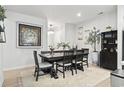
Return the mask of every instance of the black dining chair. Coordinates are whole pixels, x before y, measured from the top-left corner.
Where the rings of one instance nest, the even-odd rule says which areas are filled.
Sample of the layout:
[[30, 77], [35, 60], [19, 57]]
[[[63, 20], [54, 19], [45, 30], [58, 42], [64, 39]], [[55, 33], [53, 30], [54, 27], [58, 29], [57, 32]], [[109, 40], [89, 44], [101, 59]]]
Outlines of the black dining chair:
[[88, 68], [89, 67], [88, 58], [88, 54], [86, 54], [85, 56], [84, 54], [83, 61], [83, 66], [85, 66], [85, 64]]
[[89, 49], [83, 49], [84, 56], [83, 57], [83, 66], [85, 66], [89, 67], [88, 58], [89, 53]]
[[77, 73], [77, 69], [79, 69], [83, 71], [84, 71], [83, 64], [83, 54], [84, 53], [80, 52], [77, 51], [75, 55], [77, 55], [75, 57], [75, 61], [74, 59], [73, 63], [75, 71], [76, 75]]
[[[63, 73], [63, 78], [65, 78], [65, 72], [67, 67], [70, 67], [70, 69], [72, 73], [73, 76], [73, 65], [72, 67], [73, 61], [72, 63], [73, 57], [73, 52], [68, 51], [64, 51], [64, 53], [62, 54], [64, 54], [62, 62], [57, 62], [56, 65], [56, 73], [58, 73], [58, 71], [62, 73]], [[61, 70], [58, 68], [63, 68]]]
[[[38, 81], [38, 77], [44, 75], [48, 74], [48, 72], [46, 72], [44, 71], [49, 69], [49, 72], [51, 75], [52, 64], [51, 64], [47, 62], [43, 62], [39, 63], [37, 53], [37, 51], [33, 51], [34, 58], [35, 64], [34, 78], [35, 77], [36, 77], [36, 81]], [[39, 73], [42, 72], [42, 74]]]

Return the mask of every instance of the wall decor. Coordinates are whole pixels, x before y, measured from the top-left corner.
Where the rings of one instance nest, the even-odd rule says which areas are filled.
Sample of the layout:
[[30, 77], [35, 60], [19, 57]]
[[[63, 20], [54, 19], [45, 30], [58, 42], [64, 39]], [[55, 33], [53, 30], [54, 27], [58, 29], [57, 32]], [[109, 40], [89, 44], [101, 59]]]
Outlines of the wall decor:
[[83, 26], [78, 28], [79, 29], [78, 32], [78, 40], [83, 40]]
[[18, 27], [16, 28], [18, 28], [18, 32], [17, 36], [18, 38], [17, 39], [18, 43], [17, 41], [18, 47], [26, 48], [30, 48], [28, 47], [33, 48], [40, 48], [41, 46], [41, 32], [42, 28], [40, 26], [32, 25], [32, 24], [18, 23]]
[[85, 29], [84, 31], [84, 35], [85, 34], [83, 38], [84, 42], [85, 45], [89, 45], [87, 41], [87, 38], [88, 40], [90, 30], [89, 29]]

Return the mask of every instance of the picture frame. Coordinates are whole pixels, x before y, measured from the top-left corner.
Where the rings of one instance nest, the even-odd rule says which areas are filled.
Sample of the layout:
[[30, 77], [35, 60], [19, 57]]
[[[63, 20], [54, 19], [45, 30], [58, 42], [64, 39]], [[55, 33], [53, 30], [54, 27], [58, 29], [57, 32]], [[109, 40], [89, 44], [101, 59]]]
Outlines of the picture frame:
[[17, 47], [20, 48], [41, 48], [41, 44], [42, 40], [41, 42], [41, 36], [43, 27], [42, 26], [33, 24], [21, 22], [17, 22]]
[[79, 29], [78, 34], [78, 40], [83, 40], [83, 26], [82, 26], [77, 29]]
[[89, 35], [90, 30], [89, 29], [85, 29], [87, 30], [83, 30], [85, 31], [84, 42], [85, 45], [89, 45], [89, 43], [87, 42]]

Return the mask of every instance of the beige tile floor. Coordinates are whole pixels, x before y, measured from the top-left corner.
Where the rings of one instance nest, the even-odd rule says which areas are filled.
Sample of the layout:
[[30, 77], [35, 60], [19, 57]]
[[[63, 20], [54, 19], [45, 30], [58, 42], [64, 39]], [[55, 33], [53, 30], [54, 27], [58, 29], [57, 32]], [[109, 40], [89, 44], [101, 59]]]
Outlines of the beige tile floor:
[[[28, 76], [29, 75], [33, 75], [33, 73], [34, 67], [28, 67], [30, 68], [18, 69], [9, 71], [5, 71], [4, 74], [5, 80], [3, 86], [4, 87], [23, 87], [23, 85], [22, 78]], [[107, 80], [101, 81], [98, 85], [97, 83], [96, 87], [110, 87], [110, 79], [109, 78]], [[89, 65], [92, 66], [96, 66], [94, 65]], [[20, 73], [24, 72], [23, 73], [23, 74]], [[96, 68], [98, 68], [97, 66]]]

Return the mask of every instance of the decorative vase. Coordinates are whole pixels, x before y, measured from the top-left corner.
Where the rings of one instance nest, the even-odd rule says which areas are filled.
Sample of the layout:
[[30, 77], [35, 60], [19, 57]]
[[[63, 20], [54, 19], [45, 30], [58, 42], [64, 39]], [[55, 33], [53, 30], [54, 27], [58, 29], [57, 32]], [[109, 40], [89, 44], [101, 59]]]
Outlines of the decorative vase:
[[54, 52], [54, 48], [50, 48], [51, 51], [50, 54], [51, 55], [55, 54], [52, 52]]
[[106, 29], [106, 31], [112, 31], [112, 27], [111, 26], [107, 26]]

